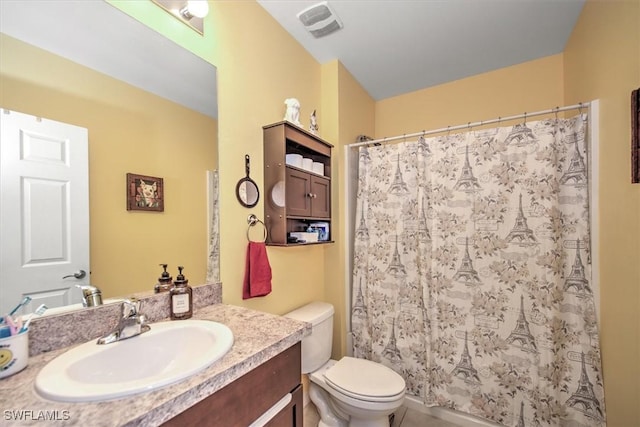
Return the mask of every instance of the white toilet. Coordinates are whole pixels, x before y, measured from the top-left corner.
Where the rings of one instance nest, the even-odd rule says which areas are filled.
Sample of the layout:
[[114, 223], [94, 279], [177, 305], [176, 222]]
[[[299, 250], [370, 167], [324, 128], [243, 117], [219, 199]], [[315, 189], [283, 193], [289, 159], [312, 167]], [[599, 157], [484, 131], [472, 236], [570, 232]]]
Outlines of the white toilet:
[[321, 419], [318, 427], [389, 427], [389, 415], [399, 408], [404, 402], [405, 388], [404, 379], [393, 370], [376, 362], [349, 357], [345, 357], [338, 361], [330, 359], [332, 343], [334, 309], [332, 305], [322, 302], [312, 302], [283, 316], [311, 323], [313, 327], [311, 335], [302, 340], [302, 374], [309, 374], [309, 395], [319, 412]]

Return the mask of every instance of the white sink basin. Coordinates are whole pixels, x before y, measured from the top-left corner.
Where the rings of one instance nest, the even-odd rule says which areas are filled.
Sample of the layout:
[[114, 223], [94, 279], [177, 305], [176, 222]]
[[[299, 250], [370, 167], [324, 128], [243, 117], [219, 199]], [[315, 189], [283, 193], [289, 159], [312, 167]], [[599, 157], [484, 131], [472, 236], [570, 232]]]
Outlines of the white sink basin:
[[143, 392], [151, 391], [186, 378], [206, 368], [229, 351], [233, 343], [233, 334], [227, 326], [216, 322], [190, 319], [151, 324], [151, 330], [140, 335], [125, 340], [104, 345], [98, 345], [95, 340], [78, 346], [62, 354], [50, 362], [38, 373], [35, 383], [36, 391], [43, 397], [57, 401], [78, 402], [101, 401], [120, 398]]

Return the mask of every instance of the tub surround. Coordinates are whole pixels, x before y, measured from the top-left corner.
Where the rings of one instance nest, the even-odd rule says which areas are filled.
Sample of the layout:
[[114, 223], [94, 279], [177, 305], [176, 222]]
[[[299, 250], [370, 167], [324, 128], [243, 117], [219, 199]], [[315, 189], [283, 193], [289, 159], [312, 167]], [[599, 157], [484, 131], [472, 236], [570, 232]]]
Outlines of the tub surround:
[[[217, 303], [194, 309], [194, 318], [216, 321], [225, 324], [234, 332], [234, 343], [230, 351], [222, 358], [203, 371], [185, 380], [154, 391], [111, 401], [91, 403], [75, 403], [53, 402], [43, 399], [37, 395], [34, 389], [35, 378], [41, 368], [54, 358], [69, 348], [65, 347], [49, 351], [43, 350], [30, 358], [28, 367], [22, 372], [0, 381], [0, 408], [11, 411], [31, 411], [34, 418], [41, 412], [55, 413], [62, 420], [55, 423], [66, 426], [156, 426], [176, 416], [300, 341], [311, 332], [311, 324], [244, 308]], [[40, 425], [42, 421], [33, 420], [23, 421], [9, 420], [4, 419], [7, 426]], [[119, 304], [113, 304], [114, 309], [107, 308], [102, 318], [106, 322], [110, 313], [116, 317], [119, 313]], [[168, 317], [168, 305], [162, 305], [162, 298], [169, 295], [153, 295], [160, 299], [157, 307], [165, 307]], [[43, 326], [39, 333], [44, 334], [52, 325]], [[144, 312], [152, 312], [143, 303]], [[99, 336], [97, 327], [91, 331]], [[156, 317], [154, 321], [168, 319]], [[93, 311], [84, 309], [82, 313]], [[154, 307], [151, 301], [148, 307]], [[72, 317], [66, 321], [76, 319]]]

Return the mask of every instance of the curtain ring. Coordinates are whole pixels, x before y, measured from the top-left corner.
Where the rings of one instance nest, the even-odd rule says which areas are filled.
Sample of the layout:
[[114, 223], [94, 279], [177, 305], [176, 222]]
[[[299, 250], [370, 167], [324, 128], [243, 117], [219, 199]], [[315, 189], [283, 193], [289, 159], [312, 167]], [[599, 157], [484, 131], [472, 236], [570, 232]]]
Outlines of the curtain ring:
[[446, 134], [448, 138], [450, 135], [450, 127], [448, 124], [447, 129], [447, 134]]
[[527, 112], [524, 112], [524, 123], [522, 124], [526, 125], [527, 117]]
[[555, 109], [554, 115], [555, 113], [555, 118], [556, 122], [558, 119], [559, 107], [558, 105]]
[[580, 102], [578, 107], [580, 116], [585, 123], [586, 123], [588, 119], [586, 115], [587, 114], [583, 115], [582, 108], [583, 108], [583, 104], [584, 103]]

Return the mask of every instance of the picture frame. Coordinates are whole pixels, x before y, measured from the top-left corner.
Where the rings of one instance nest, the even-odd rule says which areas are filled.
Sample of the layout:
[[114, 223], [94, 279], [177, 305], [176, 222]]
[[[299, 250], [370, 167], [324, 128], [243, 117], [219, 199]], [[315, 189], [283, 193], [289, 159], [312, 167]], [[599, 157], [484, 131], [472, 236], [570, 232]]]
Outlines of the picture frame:
[[164, 191], [163, 178], [130, 173], [126, 173], [126, 180], [127, 184], [126, 189], [127, 211], [147, 211], [164, 212]]

